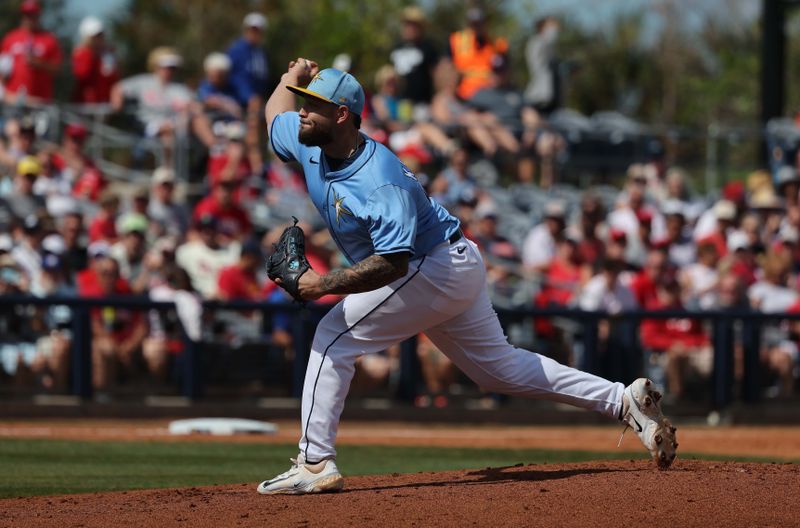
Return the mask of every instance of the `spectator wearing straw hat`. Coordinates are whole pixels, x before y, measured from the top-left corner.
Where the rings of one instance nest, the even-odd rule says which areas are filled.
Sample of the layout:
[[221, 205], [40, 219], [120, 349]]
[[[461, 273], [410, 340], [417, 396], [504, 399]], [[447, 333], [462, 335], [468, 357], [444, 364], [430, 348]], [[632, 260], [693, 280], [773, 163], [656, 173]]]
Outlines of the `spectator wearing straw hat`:
[[193, 132], [205, 146], [209, 147], [215, 142], [208, 119], [204, 116], [192, 90], [175, 78], [178, 70], [183, 64], [183, 57], [172, 47], [159, 47], [152, 50], [148, 56], [148, 68], [151, 73], [137, 75], [122, 80], [113, 87], [111, 95], [112, 107], [118, 111], [123, 110], [126, 100], [132, 100], [136, 105], [136, 115], [145, 137], [158, 138], [165, 151], [165, 159], [170, 160], [177, 137]]
[[434, 44], [425, 36], [426, 20], [424, 12], [418, 6], [409, 6], [402, 10], [402, 24], [400, 38], [390, 53], [390, 60], [402, 81], [400, 89], [399, 97], [410, 101], [414, 104], [429, 105], [433, 96], [433, 72], [439, 61], [439, 54]]

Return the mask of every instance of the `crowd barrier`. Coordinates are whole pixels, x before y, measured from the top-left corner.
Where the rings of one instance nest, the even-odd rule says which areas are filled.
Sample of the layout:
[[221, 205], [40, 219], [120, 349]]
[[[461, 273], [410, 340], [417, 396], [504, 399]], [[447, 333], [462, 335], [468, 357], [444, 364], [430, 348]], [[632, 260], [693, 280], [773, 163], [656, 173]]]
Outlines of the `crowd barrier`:
[[[756, 402], [763, 392], [759, 359], [762, 326], [770, 322], [784, 320], [800, 320], [799, 313], [766, 314], [742, 309], [696, 312], [681, 310], [648, 311], [640, 310], [614, 314], [565, 308], [498, 309], [497, 313], [503, 326], [539, 317], [568, 319], [577, 325], [578, 344], [582, 350], [576, 361], [576, 368], [598, 374], [605, 366], [601, 362], [630, 361], [620, 350], [609, 349], [600, 357], [599, 324], [604, 320], [628, 324], [618, 325], [620, 342], [629, 341], [634, 348], [638, 336], [637, 325], [644, 319], [701, 319], [710, 323], [713, 352], [713, 373], [711, 379], [711, 402], [716, 409], [723, 409], [735, 401], [734, 386], [740, 385], [740, 400], [746, 403]], [[16, 306], [69, 306], [72, 312], [71, 393], [88, 400], [93, 396], [92, 377], [90, 312], [93, 308], [106, 307], [162, 311], [174, 309], [173, 303], [154, 302], [146, 298], [101, 298], [0, 296], [0, 316], [10, 312]], [[291, 315], [294, 353], [291, 384], [293, 396], [299, 398], [313, 333], [313, 323], [327, 312], [329, 306], [289, 304], [269, 304], [258, 302], [231, 302], [205, 301], [204, 310], [260, 311], [265, 319], [278, 312]], [[204, 372], [203, 354], [209, 353], [203, 343], [193, 342], [184, 333], [184, 345], [180, 363], [180, 393], [192, 401], [204, 398], [208, 372]], [[419, 368], [414, 339], [402, 344], [396, 398], [412, 400], [419, 384]], [[743, 353], [743, 377], [734, 383], [734, 350], [738, 340]]]

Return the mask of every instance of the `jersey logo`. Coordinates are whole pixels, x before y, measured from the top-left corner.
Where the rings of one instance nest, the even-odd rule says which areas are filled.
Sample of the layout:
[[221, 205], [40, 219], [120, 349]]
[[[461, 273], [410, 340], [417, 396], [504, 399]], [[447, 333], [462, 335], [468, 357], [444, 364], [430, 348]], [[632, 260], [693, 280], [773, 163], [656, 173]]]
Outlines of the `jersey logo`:
[[414, 180], [417, 181], [417, 179], [414, 173], [407, 167], [403, 164], [401, 164], [402, 169], [405, 176]]
[[354, 214], [346, 207], [342, 204], [346, 197], [339, 196], [334, 190], [334, 203], [332, 206], [335, 208], [337, 225], [339, 224], [341, 215], [344, 215], [354, 217]]

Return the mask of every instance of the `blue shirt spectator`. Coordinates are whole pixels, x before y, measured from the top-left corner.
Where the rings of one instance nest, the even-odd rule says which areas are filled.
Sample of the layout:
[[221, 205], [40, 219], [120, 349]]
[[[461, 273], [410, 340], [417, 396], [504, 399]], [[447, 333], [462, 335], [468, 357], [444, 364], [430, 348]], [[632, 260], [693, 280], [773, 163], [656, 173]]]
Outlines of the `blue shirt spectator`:
[[239, 101], [243, 108], [247, 106], [249, 100], [254, 96], [265, 97], [268, 87], [268, 60], [265, 52], [262, 47], [264, 30], [267, 24], [266, 17], [258, 13], [250, 13], [245, 18], [243, 36], [234, 42], [226, 52], [231, 61], [230, 79], [232, 84], [236, 86], [240, 97], [245, 97]]

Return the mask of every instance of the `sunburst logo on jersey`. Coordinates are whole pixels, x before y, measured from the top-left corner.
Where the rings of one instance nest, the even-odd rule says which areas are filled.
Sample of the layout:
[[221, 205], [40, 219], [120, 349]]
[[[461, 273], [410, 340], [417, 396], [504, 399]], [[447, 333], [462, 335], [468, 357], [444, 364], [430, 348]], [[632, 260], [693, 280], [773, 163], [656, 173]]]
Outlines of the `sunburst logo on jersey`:
[[353, 213], [346, 207], [342, 204], [346, 197], [339, 196], [334, 190], [334, 203], [332, 206], [335, 208], [337, 224], [339, 224], [341, 215], [344, 215], [354, 217]]

